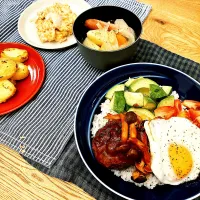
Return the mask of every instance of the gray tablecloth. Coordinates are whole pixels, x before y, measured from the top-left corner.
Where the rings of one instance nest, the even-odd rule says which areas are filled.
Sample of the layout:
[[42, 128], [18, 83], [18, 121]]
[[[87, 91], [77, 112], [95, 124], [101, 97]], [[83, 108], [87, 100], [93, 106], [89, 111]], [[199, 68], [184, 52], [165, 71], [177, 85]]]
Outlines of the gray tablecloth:
[[[82, 188], [87, 192], [99, 200], [122, 200], [122, 198], [118, 197], [112, 193], [104, 187], [92, 176], [83, 163], [80, 157], [75, 144], [74, 137], [72, 137], [68, 144], [65, 148], [60, 157], [52, 167], [51, 169], [46, 168], [28, 159], [27, 160], [29, 163], [43, 172], [52, 176], [54, 176], [64, 180], [72, 182], [76, 184]], [[138, 48], [136, 55], [137, 55], [134, 62], [147, 62], [163, 64], [180, 70], [186, 73], [200, 82], [200, 64], [172, 53], [154, 44], [144, 40], [140, 40]], [[165, 199], [171, 200], [175, 200], [174, 199], [173, 195]], [[150, 200], [148, 197], [146, 200]], [[197, 199], [200, 200], [200, 198]]]
[[[93, 81], [102, 72], [87, 64], [81, 56], [77, 47], [74, 46], [70, 48], [59, 50], [45, 50], [37, 49], [43, 58], [46, 66], [46, 78], [42, 87], [36, 96], [24, 106], [13, 112], [0, 117], [0, 142], [5, 144], [18, 151], [20, 151], [23, 145], [23, 155], [49, 168], [58, 158], [71, 137], [73, 133], [73, 124], [75, 109], [85, 87]], [[17, 29], [17, 23], [20, 15], [33, 1], [31, 0], [4, 0], [0, 2], [0, 42], [14, 42], [25, 43], [20, 36]], [[151, 10], [151, 6], [139, 3], [133, 0], [87, 0], [91, 6], [106, 5], [114, 5], [126, 8], [136, 13], [140, 18], [143, 21]]]

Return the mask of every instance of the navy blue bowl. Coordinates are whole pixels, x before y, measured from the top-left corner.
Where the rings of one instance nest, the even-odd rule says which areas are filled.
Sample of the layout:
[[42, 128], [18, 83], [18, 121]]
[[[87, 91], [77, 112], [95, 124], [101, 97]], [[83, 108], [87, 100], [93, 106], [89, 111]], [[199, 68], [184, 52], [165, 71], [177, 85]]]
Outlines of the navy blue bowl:
[[127, 199], [142, 199], [169, 200], [192, 199], [200, 195], [200, 179], [176, 186], [166, 185], [162, 186], [158, 186], [151, 190], [144, 187], [138, 187], [131, 183], [123, 181], [122, 179], [116, 176], [109, 170], [100, 165], [95, 158], [91, 146], [91, 124], [94, 114], [100, 113], [99, 106], [101, 102], [105, 101], [104, 97], [109, 88], [116, 84], [121, 83], [128, 79], [130, 77], [137, 77], [139, 76], [148, 77], [162, 85], [171, 85], [178, 93], [181, 99], [191, 99], [200, 101], [200, 83], [187, 75], [175, 69], [163, 65], [147, 63], [138, 63], [134, 64], [130, 64], [121, 66], [113, 69], [105, 73], [97, 79], [87, 88], [80, 101], [77, 108], [75, 120], [75, 137], [78, 150], [83, 161], [88, 169], [99, 182], [111, 191], [118, 195]]

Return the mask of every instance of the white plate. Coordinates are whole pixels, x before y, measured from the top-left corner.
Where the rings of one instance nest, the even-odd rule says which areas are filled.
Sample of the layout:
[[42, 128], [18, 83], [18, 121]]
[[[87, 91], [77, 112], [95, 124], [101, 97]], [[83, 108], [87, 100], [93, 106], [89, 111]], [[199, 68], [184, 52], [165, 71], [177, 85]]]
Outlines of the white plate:
[[37, 17], [38, 12], [43, 10], [47, 7], [51, 6], [57, 2], [62, 3], [67, 3], [70, 7], [71, 9], [77, 16], [86, 10], [87, 10], [92, 7], [89, 4], [83, 0], [38, 0], [34, 2], [30, 5], [30, 6], [26, 8], [20, 16], [18, 22], [18, 31], [22, 38], [29, 44], [35, 47], [41, 48], [44, 49], [58, 49], [70, 46], [76, 43], [76, 41], [73, 35], [69, 36], [66, 41], [61, 43], [57, 42], [50, 42], [42, 43], [39, 38], [37, 34], [37, 30], [34, 22]]

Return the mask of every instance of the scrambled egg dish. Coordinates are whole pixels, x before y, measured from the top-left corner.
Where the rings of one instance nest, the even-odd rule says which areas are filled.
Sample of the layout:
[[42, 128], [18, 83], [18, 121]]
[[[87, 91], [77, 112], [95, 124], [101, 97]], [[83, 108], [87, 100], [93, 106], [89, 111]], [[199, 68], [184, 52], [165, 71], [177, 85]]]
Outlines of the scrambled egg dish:
[[39, 37], [42, 42], [53, 42], [53, 41], [57, 42], [61, 42], [66, 41], [68, 36], [72, 35], [72, 29], [76, 16], [76, 14], [71, 11], [70, 6], [66, 4], [56, 3], [52, 6], [48, 7], [44, 10], [38, 13], [38, 17], [35, 23], [36, 23], [37, 31]]

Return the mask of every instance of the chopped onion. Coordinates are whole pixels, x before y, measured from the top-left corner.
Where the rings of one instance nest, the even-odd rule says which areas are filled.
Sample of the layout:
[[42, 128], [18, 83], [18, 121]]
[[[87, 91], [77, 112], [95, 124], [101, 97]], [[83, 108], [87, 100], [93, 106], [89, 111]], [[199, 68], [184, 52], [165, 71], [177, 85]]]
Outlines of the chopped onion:
[[120, 29], [128, 28], [129, 27], [126, 22], [122, 19], [116, 19], [114, 24], [118, 26], [119, 30]]
[[99, 22], [95, 25], [97, 25], [98, 29], [102, 29], [103, 27], [102, 26]]
[[107, 22], [105, 27], [104, 28], [107, 32], [110, 25], [110, 22]]
[[127, 23], [122, 19], [116, 19], [115, 21], [115, 25], [119, 26], [118, 27], [118, 32], [120, 33], [129, 40], [129, 43], [133, 43], [135, 40], [135, 33], [133, 29], [127, 25]]

